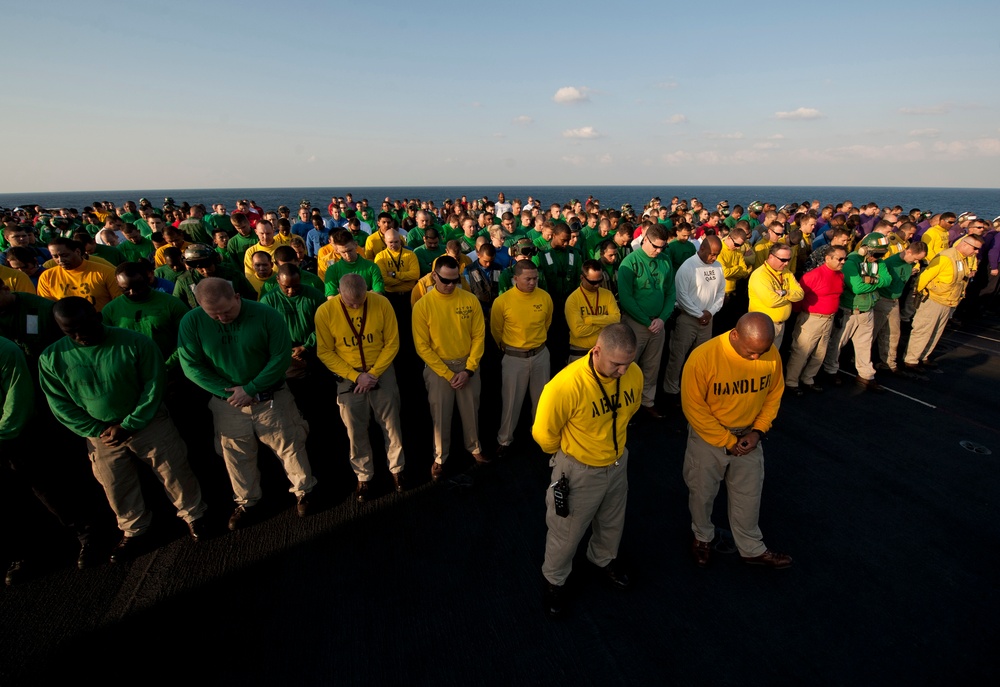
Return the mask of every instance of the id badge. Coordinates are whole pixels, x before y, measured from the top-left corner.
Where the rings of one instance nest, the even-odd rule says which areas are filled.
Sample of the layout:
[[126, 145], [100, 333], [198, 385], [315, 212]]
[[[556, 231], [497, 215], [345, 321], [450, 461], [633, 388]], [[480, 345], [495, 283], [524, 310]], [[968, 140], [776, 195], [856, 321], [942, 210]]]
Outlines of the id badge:
[[26, 334], [31, 335], [39, 335], [39, 320], [38, 315], [28, 314], [26, 317]]

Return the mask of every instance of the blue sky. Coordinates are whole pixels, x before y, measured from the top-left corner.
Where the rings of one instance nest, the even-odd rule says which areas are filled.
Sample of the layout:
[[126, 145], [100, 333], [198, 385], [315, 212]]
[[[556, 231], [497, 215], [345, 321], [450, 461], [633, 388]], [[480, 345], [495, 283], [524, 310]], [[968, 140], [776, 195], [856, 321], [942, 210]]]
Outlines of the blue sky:
[[0, 167], [0, 191], [27, 192], [115, 189], [402, 185], [709, 184], [996, 187], [1000, 178], [999, 2], [764, 3], [525, 2], [480, 5], [468, 2], [188, 2], [40, 2], [5, 8], [6, 39], [0, 46], [5, 97], [0, 122], [6, 163]]

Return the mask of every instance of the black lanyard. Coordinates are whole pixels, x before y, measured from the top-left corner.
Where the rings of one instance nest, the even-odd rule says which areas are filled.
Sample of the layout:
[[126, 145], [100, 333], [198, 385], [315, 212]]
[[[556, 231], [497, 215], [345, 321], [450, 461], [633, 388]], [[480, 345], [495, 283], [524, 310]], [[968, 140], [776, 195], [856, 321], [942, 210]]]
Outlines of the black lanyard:
[[358, 343], [359, 353], [362, 368], [362, 372], [367, 372], [368, 368], [365, 358], [363, 347], [363, 336], [365, 328], [367, 316], [368, 302], [367, 297], [364, 302], [360, 326], [360, 330], [355, 327], [352, 319], [349, 314], [347, 309], [342, 300], [340, 303], [345, 317]]
[[620, 391], [620, 378], [616, 378], [615, 403], [612, 403], [596, 371], [593, 361], [593, 354], [592, 351], [588, 357], [588, 362], [590, 369], [608, 407], [611, 408], [612, 416], [612, 433], [616, 460], [619, 455], [619, 449], [617, 437], [617, 419], [619, 406], [618, 402]]

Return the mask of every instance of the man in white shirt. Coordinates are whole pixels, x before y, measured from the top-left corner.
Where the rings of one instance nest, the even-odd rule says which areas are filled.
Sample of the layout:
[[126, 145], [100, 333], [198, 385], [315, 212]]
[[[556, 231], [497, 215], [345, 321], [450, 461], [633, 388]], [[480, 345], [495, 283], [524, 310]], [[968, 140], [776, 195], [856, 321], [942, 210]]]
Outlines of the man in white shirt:
[[696, 254], [682, 263], [675, 278], [676, 302], [679, 310], [670, 342], [670, 354], [664, 377], [663, 387], [666, 394], [680, 394], [680, 379], [684, 363], [692, 350], [712, 337], [712, 318], [722, 307], [725, 294], [725, 280], [721, 264], [716, 260], [722, 248], [721, 240], [717, 236], [709, 235], [704, 238]]

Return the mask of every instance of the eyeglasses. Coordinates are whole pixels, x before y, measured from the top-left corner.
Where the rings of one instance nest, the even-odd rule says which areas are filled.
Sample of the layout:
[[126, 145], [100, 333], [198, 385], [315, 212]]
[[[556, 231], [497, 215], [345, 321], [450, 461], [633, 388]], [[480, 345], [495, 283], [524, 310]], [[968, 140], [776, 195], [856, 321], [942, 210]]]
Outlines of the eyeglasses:
[[791, 258], [782, 258], [775, 256], [773, 256], [776, 260], [784, 264], [790, 262]]
[[656, 251], [660, 251], [664, 250], [667, 244], [666, 243], [660, 244], [653, 243], [653, 241], [647, 239], [647, 243]]
[[787, 234], [784, 232], [779, 232], [772, 230], [768, 230], [773, 234], [776, 236], [784, 236]]
[[737, 244], [734, 240], [733, 243], [734, 248], [739, 248], [744, 246], [745, 245], [745, 241], [738, 243]]
[[603, 283], [603, 279], [592, 280], [585, 277], [582, 279], [588, 283], [595, 286], [599, 285]]
[[459, 284], [461, 281], [461, 277], [452, 279], [447, 278], [443, 277], [440, 273], [435, 273], [437, 280], [441, 283], [445, 285], [455, 284]]

